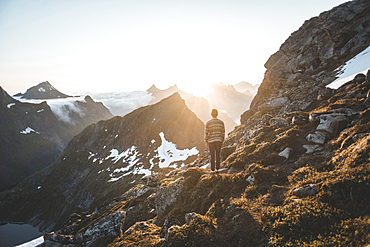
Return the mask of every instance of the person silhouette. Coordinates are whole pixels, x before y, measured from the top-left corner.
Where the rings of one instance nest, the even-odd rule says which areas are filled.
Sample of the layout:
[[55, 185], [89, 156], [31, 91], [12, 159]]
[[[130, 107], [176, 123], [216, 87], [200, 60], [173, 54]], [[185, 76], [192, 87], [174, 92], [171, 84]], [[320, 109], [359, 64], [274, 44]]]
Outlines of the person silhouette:
[[205, 129], [205, 141], [208, 148], [209, 146], [211, 164], [211, 168], [212, 172], [210, 173], [215, 173], [215, 168], [217, 173], [220, 168], [220, 153], [222, 145], [224, 141], [225, 135], [225, 129], [224, 122], [216, 117], [219, 115], [217, 109], [212, 109], [211, 113], [212, 119], [206, 122]]

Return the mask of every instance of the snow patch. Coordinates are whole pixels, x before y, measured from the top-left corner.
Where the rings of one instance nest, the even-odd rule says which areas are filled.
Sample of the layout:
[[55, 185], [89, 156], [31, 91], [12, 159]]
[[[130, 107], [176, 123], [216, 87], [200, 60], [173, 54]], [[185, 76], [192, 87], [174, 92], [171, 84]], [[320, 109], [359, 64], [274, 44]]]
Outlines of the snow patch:
[[157, 154], [154, 158], [159, 158], [160, 162], [159, 163], [159, 168], [163, 168], [170, 167], [170, 164], [177, 161], [184, 161], [189, 157], [194, 155], [198, 155], [199, 151], [194, 147], [191, 149], [178, 150], [175, 144], [166, 140], [162, 131], [159, 135], [161, 138], [162, 143], [161, 144], [156, 150]]
[[39, 113], [40, 113], [44, 111], [44, 109], [41, 109], [36, 112]]
[[40, 92], [46, 92], [46, 90], [42, 87], [41, 87], [37, 90]]
[[354, 78], [358, 73], [362, 73], [366, 75], [367, 72], [370, 68], [370, 46], [350, 60], [346, 62], [344, 66], [343, 65], [339, 73], [339, 78], [338, 78], [334, 81], [325, 87], [336, 89], [343, 85], [345, 83], [354, 79]]
[[136, 159], [136, 156], [138, 153], [135, 146], [132, 146], [132, 147], [121, 153], [116, 149], [112, 149], [111, 148], [110, 153], [104, 160], [107, 160], [111, 158], [114, 163], [116, 163], [122, 158], [126, 160], [127, 159], [131, 160], [131, 161]]
[[[88, 160], [90, 160], [93, 156], [98, 155], [91, 152], [89, 152]], [[95, 162], [94, 160], [93, 162]]]
[[[102, 160], [106, 160], [111, 159], [115, 164], [120, 160], [122, 159], [122, 163], [127, 164], [125, 167], [118, 168], [113, 171], [109, 176], [112, 177], [107, 181], [110, 182], [114, 182], [119, 180], [122, 178], [131, 174], [135, 175], [137, 174], [150, 175], [152, 170], [144, 168], [144, 166], [139, 167], [135, 167], [135, 165], [139, 165], [141, 164], [140, 159], [141, 154], [138, 152], [136, 147], [132, 145], [132, 147], [120, 153], [117, 149], [114, 149], [110, 150], [110, 154], [105, 158]], [[121, 174], [120, 176], [116, 177], [117, 174]], [[108, 170], [106, 171], [110, 171], [110, 169]], [[103, 171], [99, 171], [99, 173], [101, 172]]]
[[14, 103], [10, 103], [7, 105], [7, 109], [8, 107], [9, 109], [16, 104]]
[[211, 165], [212, 164], [208, 163], [204, 165], [199, 168], [206, 169], [211, 169]]
[[22, 245], [18, 245], [15, 247], [35, 247], [43, 243], [44, 243], [44, 237], [42, 236], [38, 238], [37, 238], [26, 243], [20, 244]]
[[28, 127], [25, 129], [20, 131], [21, 134], [31, 134], [29, 133], [33, 132], [37, 134], [41, 134], [40, 133], [29, 127]]
[[293, 149], [288, 147], [286, 148], [278, 154], [279, 156], [284, 157], [287, 159], [289, 158], [290, 154]]
[[251, 184], [253, 184], [255, 180], [254, 176], [252, 175], [251, 175], [245, 180]]

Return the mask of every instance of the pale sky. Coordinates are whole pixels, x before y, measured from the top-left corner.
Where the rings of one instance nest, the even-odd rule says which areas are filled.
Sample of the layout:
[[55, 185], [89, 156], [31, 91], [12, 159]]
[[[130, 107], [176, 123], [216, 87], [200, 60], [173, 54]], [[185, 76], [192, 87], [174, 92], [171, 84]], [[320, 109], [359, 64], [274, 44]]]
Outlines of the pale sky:
[[148, 89], [154, 83], [161, 90], [177, 83], [179, 88], [190, 93], [200, 94], [212, 83], [234, 84], [244, 81], [254, 84], [261, 83], [265, 72], [264, 64], [270, 56], [277, 51], [282, 43], [307, 20], [346, 1], [340, 0], [206, 0], [44, 0], [0, 0], [0, 85], [11, 94], [20, 92], [24, 93], [28, 88], [44, 81], [48, 81], [60, 91], [70, 94], [85, 92], [125, 92]]

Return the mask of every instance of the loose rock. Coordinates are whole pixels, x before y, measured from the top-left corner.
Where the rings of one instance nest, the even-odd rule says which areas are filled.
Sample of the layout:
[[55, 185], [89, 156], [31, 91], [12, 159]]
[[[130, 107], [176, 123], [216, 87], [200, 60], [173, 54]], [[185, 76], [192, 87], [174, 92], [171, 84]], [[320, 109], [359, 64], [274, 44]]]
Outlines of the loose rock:
[[298, 188], [293, 191], [293, 195], [294, 194], [299, 197], [302, 198], [302, 197], [311, 196], [316, 194], [317, 190], [318, 189], [316, 184], [311, 184], [304, 187]]

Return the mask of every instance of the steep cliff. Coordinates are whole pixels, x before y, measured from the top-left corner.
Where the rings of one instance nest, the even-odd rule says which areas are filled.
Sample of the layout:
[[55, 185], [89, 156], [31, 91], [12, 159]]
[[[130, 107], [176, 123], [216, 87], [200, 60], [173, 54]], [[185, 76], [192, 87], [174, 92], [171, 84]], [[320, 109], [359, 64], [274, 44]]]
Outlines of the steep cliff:
[[365, 49], [370, 45], [370, 17], [368, 13], [370, 12], [369, 2], [365, 0], [358, 0], [343, 4], [308, 20], [282, 44], [279, 50], [269, 58], [265, 65], [267, 69], [265, 76], [256, 96], [251, 103], [251, 111], [243, 115], [241, 120], [243, 124], [249, 116], [276, 99], [281, 99], [283, 109], [279, 108], [281, 116], [286, 111], [291, 111], [304, 110], [314, 98], [325, 95], [329, 93], [325, 86], [334, 81], [338, 72], [340, 66]]

